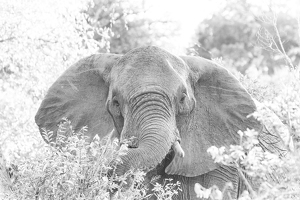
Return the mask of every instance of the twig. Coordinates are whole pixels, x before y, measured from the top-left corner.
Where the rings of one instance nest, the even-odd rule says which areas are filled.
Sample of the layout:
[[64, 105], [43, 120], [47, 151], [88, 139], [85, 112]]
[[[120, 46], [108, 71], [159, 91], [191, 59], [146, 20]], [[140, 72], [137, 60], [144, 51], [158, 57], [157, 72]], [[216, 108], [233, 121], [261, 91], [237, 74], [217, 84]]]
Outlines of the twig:
[[238, 172], [245, 183], [245, 184], [247, 187], [250, 193], [251, 197], [254, 197], [255, 199], [256, 195], [256, 194], [252, 187], [244, 175], [239, 166], [235, 161], [235, 165], [238, 171]]
[[[290, 108], [288, 103], [286, 103], [287, 107], [287, 112], [288, 122], [288, 126], [289, 136], [288, 143], [287, 145], [289, 149], [290, 149], [290, 151], [294, 151], [294, 147], [294, 145], [292, 146], [290, 146], [292, 138], [293, 138], [292, 122], [291, 121]], [[291, 149], [289, 148], [293, 148], [293, 149]]]
[[0, 44], [1, 43], [15, 39], [15, 37], [8, 37], [10, 38], [2, 39], [0, 40]]
[[[287, 54], [284, 48], [279, 31], [277, 27], [277, 16], [275, 12], [270, 7], [270, 11], [273, 13], [272, 17], [262, 16], [260, 20], [265, 23], [267, 23], [271, 24], [275, 32], [275, 36], [278, 38], [275, 40], [271, 33], [265, 28], [263, 28], [257, 33], [258, 39], [258, 41], [262, 48], [264, 48], [266, 50], [272, 51], [281, 55], [282, 55], [288, 64], [290, 68], [295, 70], [296, 68]], [[300, 39], [300, 25], [299, 26], [299, 41]], [[300, 20], [298, 17], [298, 24], [300, 24], [300, 23], [299, 20]], [[277, 44], [276, 40], [277, 40], [279, 44]], [[265, 32], [261, 33], [263, 29], [263, 31]]]
[[300, 44], [300, 14], [297, 19], [298, 29], [298, 34], [299, 46]]
[[[278, 39], [281, 49], [281, 51], [287, 61], [292, 69], [295, 69], [295, 67], [292, 62], [291, 60], [286, 53], [285, 49], [284, 49], [282, 40], [281, 39], [279, 31], [277, 27], [277, 17], [275, 12], [273, 12], [273, 21], [272, 19], [273, 24], [272, 24], [276, 33], [276, 35]], [[280, 51], [280, 50], [277, 45], [275, 41], [276, 47], [279, 51]]]

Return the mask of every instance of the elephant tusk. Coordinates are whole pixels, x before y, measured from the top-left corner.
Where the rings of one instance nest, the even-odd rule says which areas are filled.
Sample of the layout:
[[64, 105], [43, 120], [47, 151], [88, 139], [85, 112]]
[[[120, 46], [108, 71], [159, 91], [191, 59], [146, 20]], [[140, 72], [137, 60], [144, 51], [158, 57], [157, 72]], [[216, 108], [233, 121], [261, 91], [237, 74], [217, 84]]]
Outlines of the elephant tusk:
[[178, 141], [175, 141], [173, 145], [172, 146], [172, 147], [175, 152], [175, 154], [179, 155], [178, 156], [183, 158], [185, 155], [185, 154], [181, 146]]

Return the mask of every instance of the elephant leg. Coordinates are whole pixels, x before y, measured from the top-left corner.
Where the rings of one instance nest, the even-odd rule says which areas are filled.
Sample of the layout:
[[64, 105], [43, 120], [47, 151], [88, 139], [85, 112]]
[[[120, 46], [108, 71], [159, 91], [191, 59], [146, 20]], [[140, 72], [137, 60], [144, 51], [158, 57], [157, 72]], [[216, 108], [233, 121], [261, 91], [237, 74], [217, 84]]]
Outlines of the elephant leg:
[[[200, 200], [196, 196], [194, 189], [196, 183], [200, 184], [207, 189], [215, 185], [222, 191], [226, 184], [230, 182], [232, 183], [233, 188], [229, 188], [225, 191], [223, 199], [228, 200], [230, 199], [229, 194], [232, 199], [237, 199], [240, 193], [246, 189], [246, 187], [241, 178], [239, 178], [237, 170], [235, 168], [226, 166], [220, 166], [219, 168], [208, 173], [199, 176], [193, 177], [188, 177], [176, 175], [160, 174], [161, 177], [157, 180], [158, 183], [163, 184], [165, 179], [172, 179], [172, 183], [176, 183], [178, 180], [181, 184], [180, 188], [182, 190], [178, 195], [173, 197], [174, 200]], [[154, 188], [149, 184], [149, 192]], [[148, 174], [150, 176], [154, 174], [149, 174]], [[156, 199], [154, 196], [152, 199]]]
[[189, 183], [190, 199], [192, 200], [196, 199], [196, 194], [194, 191], [195, 182], [201, 184], [204, 188], [209, 188], [215, 185], [219, 188], [219, 190], [223, 192], [224, 188], [225, 188], [227, 183], [231, 183], [232, 184], [232, 188], [230, 187], [226, 188], [226, 189], [223, 195], [223, 200], [236, 199], [238, 198], [239, 194], [246, 189], [246, 187], [244, 183], [240, 177], [236, 168], [227, 166], [220, 166], [219, 168], [205, 174], [195, 177], [190, 178]]
[[[223, 199], [225, 200], [230, 199], [237, 199], [239, 194], [245, 187], [245, 186], [241, 181], [240, 177], [239, 177], [237, 169], [233, 167], [224, 166], [220, 166], [219, 168], [207, 173], [202, 175], [198, 177], [191, 178], [190, 184], [191, 186], [193, 185], [194, 186], [197, 181], [205, 188], [209, 188], [215, 185], [219, 188], [220, 191], [223, 191], [226, 186], [227, 182], [232, 184], [232, 188], [228, 187], [224, 193], [223, 195], [224, 195]], [[195, 198], [190, 198], [193, 199], [197, 199]]]

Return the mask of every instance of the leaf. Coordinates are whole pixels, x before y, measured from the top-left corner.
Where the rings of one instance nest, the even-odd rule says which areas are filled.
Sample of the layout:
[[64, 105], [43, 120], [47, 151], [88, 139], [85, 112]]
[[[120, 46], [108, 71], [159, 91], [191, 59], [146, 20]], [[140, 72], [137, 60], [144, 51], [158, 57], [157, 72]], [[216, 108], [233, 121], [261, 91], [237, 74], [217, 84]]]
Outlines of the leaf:
[[211, 189], [207, 189], [202, 186], [201, 184], [197, 183], [196, 183], [194, 187], [194, 190], [196, 194], [197, 198], [201, 198], [208, 199], [210, 197], [211, 193]]
[[209, 189], [211, 189], [211, 193], [210, 196], [211, 200], [221, 200], [223, 199], [223, 195], [222, 193], [216, 185], [213, 186]]

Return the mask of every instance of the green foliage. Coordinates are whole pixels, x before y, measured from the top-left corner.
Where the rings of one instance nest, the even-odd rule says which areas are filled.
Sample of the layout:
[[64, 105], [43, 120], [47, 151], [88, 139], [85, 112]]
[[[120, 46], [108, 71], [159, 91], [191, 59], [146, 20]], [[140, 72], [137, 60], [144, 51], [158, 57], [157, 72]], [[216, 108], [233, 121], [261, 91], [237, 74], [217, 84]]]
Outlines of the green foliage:
[[77, 1], [75, 2], [67, 0], [61, 1], [56, 0], [52, 1], [40, 1], [32, 0], [28, 1], [12, 0], [1, 4], [0, 13], [0, 18], [5, 20], [0, 20], [0, 120], [0, 146], [6, 157], [15, 157], [24, 156], [29, 157], [31, 153], [36, 153], [32, 149], [38, 149], [42, 143], [41, 138], [37, 132], [36, 126], [34, 122], [34, 116], [42, 98], [43, 98], [47, 89], [65, 69], [82, 57], [94, 53], [101, 45], [88, 36], [89, 30], [93, 28], [85, 22], [85, 14], [79, 11], [86, 6], [84, 1]]
[[[212, 57], [222, 57], [227, 66], [234, 68], [243, 73], [248, 69], [253, 68], [258, 69], [263, 72], [267, 72], [272, 75], [277, 68], [285, 66], [285, 62], [288, 55], [291, 64], [296, 65], [299, 63], [299, 42], [297, 30], [298, 26], [297, 18], [289, 14], [288, 8], [284, 5], [280, 5], [280, 12], [274, 16], [275, 11], [271, 7], [267, 8], [255, 5], [253, 2], [245, 0], [227, 0], [223, 7], [216, 13], [209, 18], [205, 19], [199, 26], [197, 36], [197, 42], [204, 48], [211, 52]], [[287, 57], [283, 54], [285, 50]]]
[[[146, 192], [146, 187], [144, 183], [145, 172], [138, 170], [131, 170], [122, 176], [118, 176], [111, 174], [115, 165], [121, 162], [119, 156], [127, 152], [127, 148], [116, 149], [117, 145], [116, 141], [110, 141], [106, 139], [101, 140], [97, 137], [89, 144], [84, 136], [88, 130], [84, 126], [79, 132], [75, 133], [74, 132], [69, 121], [65, 118], [65, 122], [60, 125], [58, 130], [59, 136], [54, 141], [52, 133], [45, 130], [42, 134], [44, 139], [50, 143], [39, 150], [36, 156], [29, 158], [21, 158], [14, 161], [18, 167], [14, 172], [15, 181], [10, 185], [12, 193], [6, 195], [6, 199], [105, 199], [109, 199], [109, 195], [114, 195], [116, 199], [141, 199], [149, 196]], [[159, 199], [169, 199], [174, 195], [176, 195], [179, 184], [167, 183], [163, 185], [155, 184], [153, 191], [155, 196]]]
[[159, 200], [172, 200], [173, 197], [177, 195], [179, 191], [182, 191], [180, 187], [180, 182], [177, 181], [175, 184], [171, 182], [173, 180], [171, 179], [165, 179], [163, 185], [156, 183], [155, 182], [154, 187], [152, 190], [154, 193], [155, 197]]
[[162, 45], [165, 40], [170, 36], [175, 34], [178, 29], [177, 23], [171, 20], [166, 18], [162, 20], [154, 20], [147, 16], [146, 12], [150, 9], [144, 1], [130, 0], [94, 0], [89, 6], [86, 12], [88, 15], [88, 23], [95, 28], [94, 37], [92, 37], [98, 42], [107, 41], [107, 44], [104, 49], [113, 53], [123, 54], [134, 48], [149, 45]]

